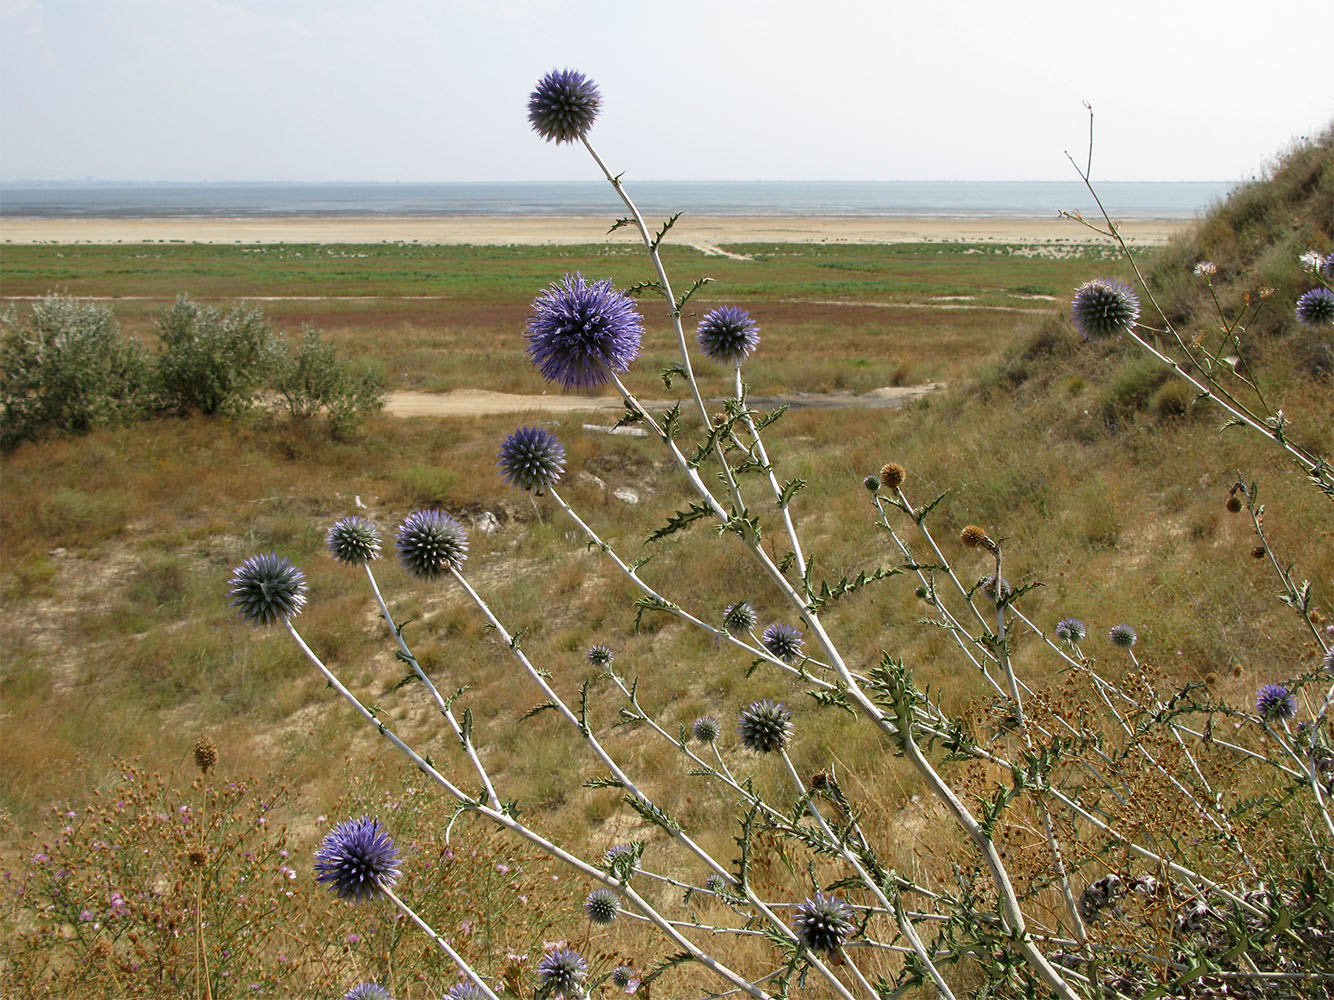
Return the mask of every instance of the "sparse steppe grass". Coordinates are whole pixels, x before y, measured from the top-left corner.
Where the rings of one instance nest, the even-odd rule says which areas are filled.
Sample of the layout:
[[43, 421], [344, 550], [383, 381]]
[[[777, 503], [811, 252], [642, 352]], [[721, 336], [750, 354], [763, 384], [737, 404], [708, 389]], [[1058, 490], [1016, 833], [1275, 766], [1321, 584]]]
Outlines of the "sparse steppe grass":
[[[467, 572], [537, 661], [550, 664], [569, 691], [595, 673], [582, 656], [592, 642], [609, 642], [626, 673], [650, 676], [668, 727], [715, 713], [730, 736], [737, 704], [767, 695], [792, 702], [799, 728], [818, 725], [838, 749], [833, 762], [797, 754], [798, 768], [855, 771], [868, 829], [896, 829], [894, 865], [946, 867], [959, 858], [901, 764], [837, 712], [818, 712], [790, 681], [762, 670], [747, 679], [744, 660], [670, 620], [649, 617], [634, 633], [631, 591], [569, 529], [549, 503], [506, 491], [493, 471], [497, 443], [526, 417], [435, 421], [378, 417], [347, 442], [281, 425], [175, 420], [21, 447], [6, 456], [2, 514], [5, 664], [0, 680], [7, 736], [0, 744], [5, 840], [12, 849], [53, 803], [77, 802], [114, 772], [113, 756], [182, 769], [196, 730], [213, 729], [235, 769], [276, 770], [297, 790], [284, 816], [303, 830], [302, 861], [320, 834], [309, 818], [334, 810], [375, 746], [279, 636], [257, 633], [231, 615], [222, 596], [228, 571], [249, 553], [278, 549], [307, 570], [313, 594], [302, 628], [405, 732], [428, 732], [435, 715], [417, 687], [392, 690], [402, 676], [356, 575], [323, 555], [323, 531], [360, 496], [386, 530], [416, 506], [439, 505], [467, 519], [491, 510], [501, 526], [493, 536], [474, 531]], [[1315, 652], [1280, 605], [1244, 521], [1222, 508], [1235, 475], [1259, 480], [1274, 549], [1317, 583], [1334, 579], [1334, 543], [1323, 502], [1269, 449], [1234, 431], [1219, 440], [1216, 414], [1154, 403], [1163, 385], [1120, 348], [1081, 344], [1059, 318], [925, 307], [923, 297], [985, 292], [984, 302], [1014, 305], [1022, 294], [1066, 294], [1095, 264], [937, 251], [956, 271], [943, 275], [919, 261], [899, 286], [887, 276], [893, 248], [817, 248], [843, 267], [779, 256], [747, 263], [688, 257], [674, 266], [747, 275], [706, 289], [692, 307], [740, 300], [762, 323], [764, 342], [747, 376], [754, 392], [873, 387], [891, 383], [885, 367], [903, 365], [906, 381], [945, 376], [957, 386], [907, 411], [791, 411], [768, 436], [775, 459], [811, 484], [793, 504], [821, 576], [831, 579], [899, 561], [874, 528], [862, 477], [892, 459], [909, 467], [905, 489], [917, 504], [950, 490], [934, 525], [960, 571], [988, 571], [955, 540], [962, 525], [980, 522], [1005, 543], [1011, 580], [1044, 584], [1024, 597], [1025, 610], [1046, 625], [1069, 613], [1090, 623], [1089, 651], [1114, 674], [1124, 667], [1101, 636], [1123, 620], [1140, 630], [1142, 659], [1173, 682], [1209, 678], [1215, 694], [1242, 708], [1279, 662], [1309, 667]], [[451, 586], [420, 588], [387, 559], [375, 567], [391, 604], [432, 675], [471, 689], [464, 699], [488, 725], [477, 742], [511, 793], [563, 841], [594, 855], [615, 841], [654, 834], [606, 791], [571, 788], [590, 768], [573, 738], [547, 717], [511, 724], [540, 698], [516, 687], [508, 655]], [[533, 291], [567, 268], [602, 274], [619, 261], [534, 249], [489, 256], [460, 282], [473, 296], [439, 303], [265, 302], [279, 324], [309, 322], [384, 364], [393, 388], [463, 386], [529, 391], [539, 384], [520, 358], [522, 319]], [[571, 449], [567, 494], [626, 553], [682, 503], [674, 474], [649, 442], [581, 433], [578, 416], [546, 421]], [[927, 612], [903, 576], [848, 596], [825, 615], [856, 667], [870, 666], [883, 648], [903, 657], [948, 711], [988, 725], [988, 695], [976, 677], [935, 671], [947, 637], [917, 623]], [[763, 624], [789, 616], [721, 547], [680, 535], [654, 546], [649, 579], [696, 579], [689, 609], [710, 618], [739, 597], [753, 601]], [[610, 746], [637, 765], [651, 791], [671, 787], [689, 826], [709, 826], [719, 802], [707, 788], [680, 796], [680, 770], [668, 749], [631, 730], [611, 731], [618, 703], [604, 682], [593, 687], [593, 712]], [[1304, 439], [1328, 454], [1334, 447], [1328, 384], [1297, 378], [1297, 350], [1268, 352], [1274, 386]], [[228, 299], [295, 289], [293, 274], [266, 276], [247, 259], [235, 264]], [[673, 357], [659, 334], [640, 371], [647, 396], [666, 395], [651, 373]], [[705, 846], [728, 857], [734, 830], [716, 822]], [[115, 294], [111, 273], [86, 287], [67, 281], [71, 294]], [[425, 263], [401, 263], [386, 288], [405, 288]], [[607, 948], [632, 953], [641, 940], [619, 926]], [[521, 292], [504, 269], [539, 259]], [[820, 306], [815, 296], [913, 305]], [[363, 287], [338, 270], [324, 287]], [[866, 284], [831, 279], [826, 272], [869, 274]], [[614, 498], [618, 486], [637, 491], [638, 505]], [[404, 964], [432, 970], [423, 948]], [[52, 770], [49, 761], [78, 757], [80, 766]], [[1017, 325], [1033, 327], [1004, 355]], [[6, 249], [5, 293], [24, 294], [11, 281]]]

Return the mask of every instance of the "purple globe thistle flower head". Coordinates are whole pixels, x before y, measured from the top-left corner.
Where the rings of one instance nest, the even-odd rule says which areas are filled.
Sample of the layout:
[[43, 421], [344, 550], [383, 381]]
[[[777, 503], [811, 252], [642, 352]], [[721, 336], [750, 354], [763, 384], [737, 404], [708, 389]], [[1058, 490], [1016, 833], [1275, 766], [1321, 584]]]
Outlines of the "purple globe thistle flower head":
[[484, 1000], [485, 995], [478, 985], [470, 981], [459, 981], [444, 995], [444, 1000]]
[[781, 704], [767, 698], [752, 703], [741, 712], [738, 727], [739, 741], [747, 748], [760, 753], [770, 753], [784, 748], [789, 741], [791, 729], [791, 713]]
[[610, 666], [614, 660], [614, 653], [610, 648], [604, 644], [596, 644], [589, 648], [586, 654], [586, 658], [591, 665], [601, 668], [605, 668]]
[[457, 568], [467, 559], [468, 540], [466, 531], [457, 519], [446, 513], [435, 510], [423, 510], [409, 515], [397, 530], [396, 547], [401, 563], [411, 575], [430, 581]]
[[1080, 620], [1073, 617], [1067, 617], [1059, 620], [1055, 628], [1056, 633], [1058, 637], [1072, 644], [1083, 641], [1087, 634], [1086, 625]]
[[332, 556], [339, 561], [351, 565], [360, 565], [379, 558], [381, 547], [381, 538], [379, 530], [373, 522], [361, 516], [353, 515], [336, 522], [329, 531], [326, 544]]
[[614, 290], [609, 279], [589, 284], [580, 274], [568, 274], [543, 291], [535, 301], [527, 323], [528, 354], [547, 380], [560, 383], [564, 389], [593, 389], [607, 382], [612, 372], [624, 372], [639, 354], [643, 329], [641, 317], [629, 297]]
[[1325, 653], [1322, 662], [1322, 666], [1325, 672], [1334, 675], [1334, 645]]
[[546, 996], [561, 997], [577, 996], [580, 984], [587, 975], [587, 962], [580, 954], [566, 947], [559, 947], [544, 956], [539, 962], [537, 970], [542, 994]]
[[567, 69], [551, 71], [539, 80], [529, 98], [528, 105], [528, 118], [534, 130], [547, 141], [572, 142], [585, 136], [594, 123], [601, 105], [601, 95], [596, 85], [581, 73]]
[[356, 985], [344, 995], [343, 1000], [393, 1000], [389, 990], [376, 983], [370, 982]]
[[735, 367], [745, 361], [758, 345], [759, 338], [755, 322], [746, 311], [734, 306], [723, 306], [712, 310], [704, 315], [697, 328], [696, 340], [707, 357], [716, 362]]
[[1260, 687], [1256, 696], [1257, 713], [1266, 721], [1286, 721], [1295, 717], [1298, 707], [1296, 697], [1283, 684], [1269, 683]]
[[1139, 315], [1140, 304], [1135, 292], [1124, 282], [1109, 278], [1098, 278], [1084, 283], [1077, 289], [1071, 304], [1072, 322], [1087, 341], [1097, 339], [1131, 330]]
[[799, 657], [804, 644], [801, 631], [785, 623], [773, 623], [764, 630], [761, 636], [761, 643], [773, 656], [787, 663], [791, 663]]
[[1127, 624], [1119, 624], [1109, 629], [1108, 640], [1114, 645], [1120, 648], [1128, 649], [1136, 643], [1138, 637], [1135, 629]]
[[814, 897], [798, 905], [795, 910], [794, 927], [801, 943], [811, 951], [822, 952], [837, 951], [854, 930], [852, 909], [836, 895], [817, 892]]
[[692, 727], [692, 735], [695, 740], [702, 743], [714, 743], [720, 736], [720, 727], [718, 721], [710, 716], [703, 716], [695, 720]]
[[635, 973], [632, 967], [625, 965], [621, 965], [614, 968], [610, 976], [610, 979], [613, 985], [628, 992], [636, 979]]
[[1322, 275], [1327, 278], [1334, 278], [1334, 252], [1325, 256], [1319, 270]]
[[757, 623], [757, 615], [749, 603], [745, 601], [740, 601], [729, 605], [724, 609], [722, 618], [724, 627], [729, 633], [745, 633], [754, 628]]
[[300, 614], [307, 600], [307, 584], [303, 573], [286, 558], [273, 553], [251, 556], [239, 567], [234, 570], [227, 595], [241, 616], [256, 625], [264, 625], [287, 620]]
[[1334, 325], [1334, 291], [1322, 286], [1309, 290], [1298, 298], [1295, 309], [1296, 318], [1300, 324], [1308, 328], [1317, 329]]
[[614, 891], [607, 888], [600, 888], [590, 893], [586, 898], [584, 905], [585, 914], [592, 923], [603, 926], [613, 923], [619, 914], [620, 896]]
[[342, 822], [328, 834], [315, 854], [316, 881], [327, 885], [340, 898], [360, 902], [376, 898], [386, 888], [394, 886], [399, 874], [399, 854], [391, 839], [378, 822], [367, 817]]
[[558, 438], [543, 428], [523, 427], [510, 434], [502, 444], [498, 458], [502, 476], [512, 487], [539, 493], [556, 485], [560, 480], [565, 469], [566, 453]]

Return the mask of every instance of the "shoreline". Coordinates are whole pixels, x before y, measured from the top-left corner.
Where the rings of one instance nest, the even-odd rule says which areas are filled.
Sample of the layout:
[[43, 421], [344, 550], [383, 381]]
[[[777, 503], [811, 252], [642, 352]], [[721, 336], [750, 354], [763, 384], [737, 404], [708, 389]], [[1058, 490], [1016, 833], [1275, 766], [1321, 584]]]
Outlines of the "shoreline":
[[[611, 219], [600, 215], [536, 215], [528, 216], [299, 216], [275, 218], [99, 217], [66, 218], [18, 217], [0, 220], [0, 245], [187, 243], [224, 244], [313, 244], [560, 245], [639, 243], [638, 233], [628, 226], [608, 234]], [[1107, 239], [1073, 220], [1056, 216], [695, 216], [683, 215], [669, 232], [666, 242], [707, 250], [725, 244], [772, 243], [852, 243], [857, 244], [958, 243], [1088, 244]], [[1127, 242], [1142, 246], [1160, 245], [1196, 222], [1193, 218], [1147, 217], [1124, 219], [1119, 224]], [[652, 228], [662, 220], [645, 219]]]

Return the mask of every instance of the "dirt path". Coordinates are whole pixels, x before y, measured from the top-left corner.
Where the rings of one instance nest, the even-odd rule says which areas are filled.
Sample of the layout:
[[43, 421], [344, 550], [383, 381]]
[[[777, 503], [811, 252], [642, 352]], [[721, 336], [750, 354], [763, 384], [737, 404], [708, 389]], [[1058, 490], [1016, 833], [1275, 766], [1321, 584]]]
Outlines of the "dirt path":
[[[527, 395], [509, 394], [476, 389], [465, 389], [444, 393], [402, 391], [390, 393], [384, 410], [391, 415], [402, 417], [466, 417], [530, 412], [559, 413], [598, 411], [623, 412], [624, 404], [619, 396], [589, 396], [558, 394]], [[942, 382], [923, 385], [879, 388], [862, 394], [847, 392], [819, 393], [795, 393], [777, 396], [751, 396], [748, 401], [757, 409], [768, 409], [781, 405], [797, 408], [824, 408], [853, 407], [867, 409], [893, 409], [943, 387]], [[651, 409], [669, 409], [677, 400], [644, 400], [645, 405]]]

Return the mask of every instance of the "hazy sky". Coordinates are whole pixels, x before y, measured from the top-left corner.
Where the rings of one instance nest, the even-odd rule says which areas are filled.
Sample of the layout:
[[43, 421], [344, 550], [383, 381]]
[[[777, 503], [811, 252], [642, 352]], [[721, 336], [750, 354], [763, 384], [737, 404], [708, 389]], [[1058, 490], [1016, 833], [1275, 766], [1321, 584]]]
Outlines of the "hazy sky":
[[1334, 119], [1334, 81], [1327, 62], [1334, 10], [1329, 0], [1222, 0], [1210, 3], [1138, 0], [1096, 5], [1064, 0], [438, 0], [0, 0], [0, 179], [299, 180], [591, 179], [591, 161], [578, 149], [543, 143], [526, 126], [526, 97], [535, 80], [550, 68], [577, 68], [596, 80], [604, 94], [604, 113], [590, 136], [614, 169], [644, 179], [1074, 179], [1063, 151], [1085, 155], [1087, 99], [1096, 111], [1095, 175], [1104, 179], [1235, 180], [1246, 178], [1296, 136], [1315, 133]]

